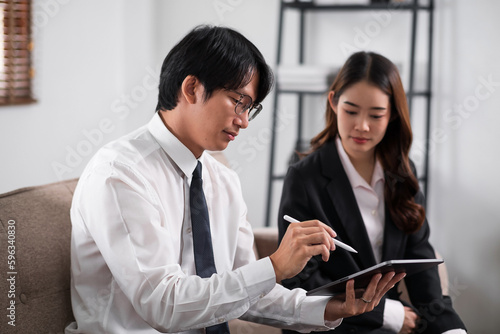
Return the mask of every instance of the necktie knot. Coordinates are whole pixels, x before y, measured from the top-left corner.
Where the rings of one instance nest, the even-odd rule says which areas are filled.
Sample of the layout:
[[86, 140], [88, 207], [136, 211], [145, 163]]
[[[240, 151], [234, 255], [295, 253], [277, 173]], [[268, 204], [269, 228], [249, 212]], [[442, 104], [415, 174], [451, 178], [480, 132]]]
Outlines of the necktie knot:
[[192, 175], [193, 177], [193, 179], [201, 179], [202, 171], [202, 165], [200, 161], [198, 161], [197, 164], [196, 168], [194, 170]]

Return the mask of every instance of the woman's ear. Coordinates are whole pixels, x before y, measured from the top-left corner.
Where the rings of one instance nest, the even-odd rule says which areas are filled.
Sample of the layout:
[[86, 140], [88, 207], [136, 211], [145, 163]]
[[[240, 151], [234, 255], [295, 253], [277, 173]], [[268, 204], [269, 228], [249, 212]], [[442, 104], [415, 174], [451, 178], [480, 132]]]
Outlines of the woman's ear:
[[335, 97], [335, 93], [334, 91], [330, 91], [328, 94], [328, 102], [330, 105], [330, 106], [336, 115], [337, 113], [337, 109], [336, 111], [337, 106], [334, 102]]
[[188, 75], [183, 81], [181, 87], [181, 93], [184, 98], [189, 104], [193, 104], [196, 103], [197, 99], [196, 93], [199, 88], [200, 84], [199, 80], [195, 76], [191, 75]]

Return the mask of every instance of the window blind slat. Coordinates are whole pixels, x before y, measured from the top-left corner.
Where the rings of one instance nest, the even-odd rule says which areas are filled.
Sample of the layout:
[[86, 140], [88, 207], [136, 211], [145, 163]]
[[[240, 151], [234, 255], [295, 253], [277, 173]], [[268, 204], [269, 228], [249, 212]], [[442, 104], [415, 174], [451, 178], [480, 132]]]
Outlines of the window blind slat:
[[32, 48], [31, 33], [31, 0], [0, 0], [0, 14], [3, 21], [0, 25], [0, 36], [3, 40], [0, 44], [0, 105], [5, 105], [35, 102], [32, 96], [31, 81], [34, 72], [31, 65], [31, 52]]

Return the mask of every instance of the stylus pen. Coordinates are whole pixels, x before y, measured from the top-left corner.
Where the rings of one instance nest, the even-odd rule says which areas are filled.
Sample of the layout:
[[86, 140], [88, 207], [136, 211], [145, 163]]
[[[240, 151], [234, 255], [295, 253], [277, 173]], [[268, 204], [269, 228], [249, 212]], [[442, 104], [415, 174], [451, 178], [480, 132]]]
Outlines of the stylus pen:
[[[348, 245], [336, 239], [332, 238], [334, 242], [335, 245], [346, 250], [350, 252], [357, 253], [358, 253], [355, 249]], [[287, 215], [286, 216], [285, 214], [283, 218], [287, 221], [291, 223], [296, 223], [300, 222], [298, 220]]]

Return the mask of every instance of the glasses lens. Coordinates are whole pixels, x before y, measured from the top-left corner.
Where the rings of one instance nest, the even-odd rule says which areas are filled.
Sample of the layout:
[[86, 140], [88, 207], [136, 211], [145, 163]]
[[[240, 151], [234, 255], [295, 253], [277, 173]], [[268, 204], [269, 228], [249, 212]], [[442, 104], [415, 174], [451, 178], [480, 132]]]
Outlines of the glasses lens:
[[237, 113], [239, 115], [247, 111], [252, 105], [252, 100], [249, 96], [243, 95], [241, 95], [240, 99], [236, 107]]
[[257, 106], [254, 106], [250, 109], [248, 114], [249, 120], [250, 121], [256, 117], [260, 112], [262, 109], [262, 105], [258, 104]]

